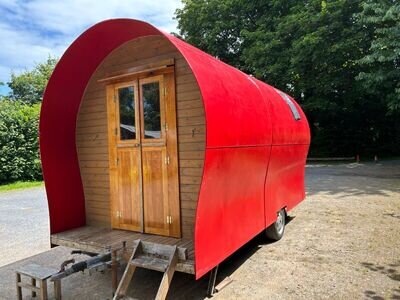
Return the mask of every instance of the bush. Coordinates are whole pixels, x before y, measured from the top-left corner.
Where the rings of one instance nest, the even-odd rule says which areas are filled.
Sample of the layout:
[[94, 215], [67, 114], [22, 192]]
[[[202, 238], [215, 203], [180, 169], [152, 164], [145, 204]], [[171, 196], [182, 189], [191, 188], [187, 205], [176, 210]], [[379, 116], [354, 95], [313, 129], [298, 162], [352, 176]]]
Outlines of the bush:
[[41, 168], [38, 145], [38, 128], [39, 122], [40, 104], [29, 105], [18, 101], [0, 100], [0, 183], [6, 183], [19, 180], [23, 181], [42, 180]]

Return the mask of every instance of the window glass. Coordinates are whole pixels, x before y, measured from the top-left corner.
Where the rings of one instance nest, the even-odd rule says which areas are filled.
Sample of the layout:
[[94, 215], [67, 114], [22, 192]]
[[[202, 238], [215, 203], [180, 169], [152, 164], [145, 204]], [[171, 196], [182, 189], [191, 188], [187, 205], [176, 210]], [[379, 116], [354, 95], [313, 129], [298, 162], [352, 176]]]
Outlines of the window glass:
[[144, 134], [144, 138], [151, 139], [156, 139], [160, 138], [161, 134], [161, 129], [160, 106], [160, 91], [159, 82], [153, 82], [141, 85], [142, 91], [143, 104]]
[[135, 102], [134, 89], [133, 85], [128, 87], [125, 87], [118, 89], [119, 105], [120, 127], [120, 140], [127, 140], [136, 139], [135, 114]]
[[288, 105], [290, 108], [294, 118], [296, 119], [294, 120], [300, 120], [301, 118], [296, 106], [295, 105], [291, 99], [284, 93], [280, 91], [278, 91], [278, 92]]

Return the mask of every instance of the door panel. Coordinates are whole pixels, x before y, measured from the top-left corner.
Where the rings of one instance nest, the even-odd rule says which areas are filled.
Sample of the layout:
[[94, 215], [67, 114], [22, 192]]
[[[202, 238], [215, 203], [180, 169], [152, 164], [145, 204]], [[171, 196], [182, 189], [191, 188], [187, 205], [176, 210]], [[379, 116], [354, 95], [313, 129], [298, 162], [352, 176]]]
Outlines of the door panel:
[[141, 113], [140, 111], [142, 129], [141, 133], [142, 148], [143, 188], [144, 214], [144, 229], [146, 233], [150, 233], [164, 235], [169, 235], [169, 228], [168, 191], [167, 161], [166, 148], [165, 126], [161, 126], [164, 122], [165, 105], [164, 96], [161, 92], [163, 89], [163, 76], [156, 76], [143, 79], [139, 81], [139, 91], [141, 102]]
[[118, 149], [118, 168], [117, 166], [118, 177], [119, 219], [119, 228], [137, 231], [141, 231], [141, 195], [139, 182], [140, 182], [140, 149], [123, 149]]
[[149, 233], [165, 235], [169, 235], [169, 224], [167, 223], [168, 209], [168, 180], [166, 170], [165, 158], [166, 156], [164, 147], [143, 147], [142, 154], [143, 162], [143, 187], [144, 209], [144, 229], [146, 233]]

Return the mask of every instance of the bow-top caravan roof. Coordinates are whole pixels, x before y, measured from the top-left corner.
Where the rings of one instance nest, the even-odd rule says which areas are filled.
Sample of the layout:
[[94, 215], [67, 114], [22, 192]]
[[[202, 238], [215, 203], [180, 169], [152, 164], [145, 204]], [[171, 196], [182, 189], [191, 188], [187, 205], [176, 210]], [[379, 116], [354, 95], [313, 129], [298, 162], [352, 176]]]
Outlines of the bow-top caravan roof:
[[[40, 146], [43, 171], [49, 204], [51, 233], [55, 233], [85, 225], [85, 204], [75, 140], [77, 116], [85, 89], [92, 75], [104, 59], [115, 49], [127, 42], [141, 37], [158, 35], [166, 38], [185, 58], [195, 77], [203, 100], [206, 123], [206, 149], [221, 149], [239, 147], [252, 147], [276, 144], [280, 145], [309, 144], [309, 133], [308, 124], [303, 112], [294, 100], [284, 93], [228, 65], [171, 35], [162, 31], [147, 23], [141, 21], [128, 19], [113, 19], [98, 23], [81, 34], [65, 52], [56, 67], [45, 91], [40, 118]], [[196, 222], [200, 216], [197, 212]]]

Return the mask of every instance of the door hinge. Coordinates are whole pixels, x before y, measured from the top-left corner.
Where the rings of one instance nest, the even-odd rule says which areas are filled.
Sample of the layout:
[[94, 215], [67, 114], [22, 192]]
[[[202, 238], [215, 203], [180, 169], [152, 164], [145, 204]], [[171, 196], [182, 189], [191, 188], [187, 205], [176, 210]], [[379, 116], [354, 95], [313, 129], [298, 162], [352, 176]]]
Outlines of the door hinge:
[[165, 164], [168, 165], [170, 164], [170, 158], [171, 157], [167, 156], [165, 158]]
[[118, 218], [122, 218], [122, 212], [120, 211], [116, 211], [116, 215]]
[[119, 158], [116, 158], [116, 164], [118, 167], [119, 162]]
[[172, 216], [167, 216], [167, 224], [172, 224]]
[[165, 122], [164, 127], [165, 131], [168, 131], [168, 124], [166, 123]]
[[164, 97], [167, 96], [167, 89], [168, 88], [164, 87]]

